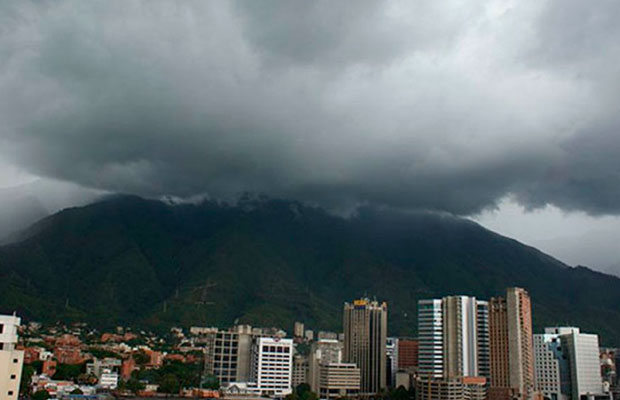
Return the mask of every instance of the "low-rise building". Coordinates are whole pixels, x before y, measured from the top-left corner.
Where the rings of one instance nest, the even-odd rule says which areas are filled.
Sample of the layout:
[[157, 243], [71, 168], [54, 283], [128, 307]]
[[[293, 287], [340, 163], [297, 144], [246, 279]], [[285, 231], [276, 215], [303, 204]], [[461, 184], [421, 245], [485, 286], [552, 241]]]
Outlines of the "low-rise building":
[[356, 397], [360, 392], [360, 370], [355, 363], [333, 363], [320, 366], [319, 388], [318, 393], [320, 399], [332, 399]]
[[486, 396], [486, 379], [483, 377], [462, 377], [460, 378], [438, 379], [429, 378], [419, 378], [416, 382], [416, 400], [485, 400]]

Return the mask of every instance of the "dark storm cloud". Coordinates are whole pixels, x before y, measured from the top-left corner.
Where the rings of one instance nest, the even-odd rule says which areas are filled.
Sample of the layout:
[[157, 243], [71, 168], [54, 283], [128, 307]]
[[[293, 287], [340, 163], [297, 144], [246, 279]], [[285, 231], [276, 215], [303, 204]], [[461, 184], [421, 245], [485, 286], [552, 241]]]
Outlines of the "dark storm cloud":
[[[368, 203], [403, 208], [428, 208], [468, 214], [493, 205], [509, 193], [531, 208], [550, 203], [569, 209], [580, 209], [592, 213], [618, 213], [620, 209], [618, 146], [618, 43], [605, 35], [618, 32], [607, 16], [618, 10], [614, 2], [605, 2], [586, 23], [578, 19], [586, 12], [579, 3], [487, 1], [473, 5], [451, 0], [440, 2], [216, 2], [8, 2], [0, 6], [0, 156], [36, 175], [75, 182], [88, 187], [148, 195], [231, 197], [246, 191], [306, 200], [336, 208]], [[572, 36], [583, 40], [563, 37], [567, 22]]]

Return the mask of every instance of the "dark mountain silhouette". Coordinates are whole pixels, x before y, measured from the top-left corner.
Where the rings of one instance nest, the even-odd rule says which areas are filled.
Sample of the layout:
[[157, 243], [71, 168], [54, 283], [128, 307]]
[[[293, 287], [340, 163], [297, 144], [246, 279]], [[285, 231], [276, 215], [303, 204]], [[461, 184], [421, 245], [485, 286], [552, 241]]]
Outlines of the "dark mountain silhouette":
[[532, 295], [536, 330], [546, 325], [571, 324], [602, 335], [603, 343], [620, 344], [615, 332], [620, 332], [620, 279], [581, 267], [571, 268], [533, 248], [494, 233], [469, 220], [433, 213], [405, 213], [365, 208], [347, 220], [296, 202], [264, 199], [244, 199], [234, 206], [210, 202], [197, 205], [174, 205], [123, 195], [83, 207], [68, 209], [40, 221], [28, 230], [24, 241], [0, 247], [0, 312], [18, 311], [24, 318], [47, 321], [83, 320], [98, 326], [111, 326], [119, 323], [152, 327], [168, 327], [172, 324], [229, 326], [236, 320], [253, 324], [290, 327], [295, 320], [305, 321], [309, 327], [340, 330], [342, 302], [365, 294], [389, 302], [390, 335], [413, 335], [416, 329], [416, 300], [450, 294], [474, 295], [484, 299], [503, 294], [507, 286], [524, 286]]

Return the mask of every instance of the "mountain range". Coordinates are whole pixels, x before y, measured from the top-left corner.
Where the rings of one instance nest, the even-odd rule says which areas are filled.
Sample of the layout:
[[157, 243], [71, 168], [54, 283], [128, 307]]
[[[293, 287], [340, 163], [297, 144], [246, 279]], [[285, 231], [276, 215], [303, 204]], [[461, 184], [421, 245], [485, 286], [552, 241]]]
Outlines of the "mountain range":
[[582, 267], [570, 267], [536, 249], [490, 231], [469, 220], [445, 214], [426, 212], [402, 212], [373, 208], [359, 208], [355, 214], [345, 218], [293, 201], [246, 197], [233, 205], [208, 201], [198, 204], [173, 204], [131, 196], [113, 196], [89, 205], [66, 209], [39, 221], [21, 234], [16, 242], [0, 247], [0, 312], [16, 312], [26, 320], [55, 321], [85, 321], [102, 328], [123, 324], [159, 329], [177, 325], [229, 326], [238, 321], [260, 326], [279, 326], [290, 330], [294, 321], [304, 321], [309, 328], [340, 330], [342, 303], [364, 295], [388, 302], [390, 335], [416, 335], [416, 300], [452, 294], [464, 294], [486, 299], [503, 294], [508, 286], [526, 287], [532, 297], [535, 331], [550, 325], [576, 325], [588, 332], [600, 333], [603, 344], [620, 344], [620, 279]]

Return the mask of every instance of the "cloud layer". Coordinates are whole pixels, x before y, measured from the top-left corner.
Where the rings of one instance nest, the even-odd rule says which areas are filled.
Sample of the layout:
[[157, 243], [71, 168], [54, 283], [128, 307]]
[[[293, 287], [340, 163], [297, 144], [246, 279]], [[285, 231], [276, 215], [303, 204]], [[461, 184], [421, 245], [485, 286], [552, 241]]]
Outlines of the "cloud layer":
[[620, 39], [620, 29], [615, 22], [620, 6], [614, 0], [603, 0], [593, 7], [577, 0], [511, 1], [488, 0], [475, 3], [453, 0], [439, 2], [359, 1], [352, 3], [321, 1], [247, 2], [70, 1], [42, 3], [17, 1], [0, 4], [0, 158], [35, 175], [74, 182], [92, 188], [154, 196], [190, 196], [201, 193], [225, 199], [246, 191], [299, 199], [337, 208], [367, 203], [402, 208], [423, 208], [470, 214], [492, 206], [509, 193], [526, 207], [553, 206], [595, 214], [620, 214]]

